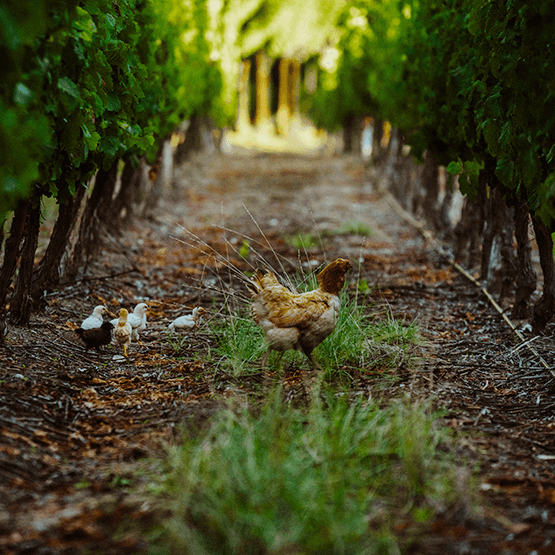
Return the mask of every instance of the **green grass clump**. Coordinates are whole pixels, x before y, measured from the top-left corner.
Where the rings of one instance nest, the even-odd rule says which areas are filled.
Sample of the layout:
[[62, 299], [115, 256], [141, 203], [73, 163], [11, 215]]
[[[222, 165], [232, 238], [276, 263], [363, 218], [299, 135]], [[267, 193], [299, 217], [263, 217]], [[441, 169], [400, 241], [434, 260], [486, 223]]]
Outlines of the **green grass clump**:
[[[188, 554], [276, 554], [280, 553], [311, 554], [333, 553], [354, 554], [400, 554], [403, 545], [423, 531], [439, 507], [446, 508], [456, 501], [455, 468], [450, 458], [446, 433], [434, 425], [434, 419], [425, 406], [399, 402], [383, 410], [373, 402], [350, 402], [330, 396], [323, 402], [317, 398], [306, 412], [282, 403], [278, 391], [256, 415], [245, 407], [237, 411], [227, 409], [217, 416], [210, 429], [198, 437], [185, 438], [182, 446], [174, 448], [169, 460], [170, 468], [165, 487], [171, 502], [171, 515], [152, 552]], [[397, 536], [396, 525], [401, 525], [403, 540]]]
[[372, 229], [368, 226], [360, 222], [351, 220], [351, 221], [342, 223], [335, 231], [331, 232], [336, 235], [356, 235], [366, 237], [371, 237], [374, 233]]
[[251, 364], [260, 358], [265, 349], [263, 331], [252, 319], [249, 315], [243, 315], [237, 312], [235, 316], [229, 313], [227, 318], [215, 322], [212, 326], [212, 332], [217, 345], [213, 352], [217, 359], [217, 366], [237, 376], [245, 374]]
[[405, 358], [408, 348], [419, 341], [418, 327], [413, 323], [407, 326], [402, 322], [389, 316], [377, 322], [365, 314], [365, 305], [360, 302], [360, 298], [349, 299], [345, 290], [342, 295], [342, 301], [337, 324], [334, 332], [314, 351], [323, 368], [328, 370], [349, 364], [368, 367], [381, 366], [393, 367]]
[[289, 235], [284, 238], [286, 244], [295, 249], [303, 251], [310, 248], [317, 247], [321, 245], [321, 237], [317, 233], [309, 232], [304, 233], [300, 233], [293, 235]]

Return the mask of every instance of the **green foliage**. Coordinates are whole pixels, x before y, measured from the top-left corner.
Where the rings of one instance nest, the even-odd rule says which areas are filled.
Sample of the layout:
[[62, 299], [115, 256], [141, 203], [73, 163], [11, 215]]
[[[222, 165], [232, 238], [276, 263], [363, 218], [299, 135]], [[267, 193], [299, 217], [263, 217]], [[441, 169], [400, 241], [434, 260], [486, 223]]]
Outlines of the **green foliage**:
[[533, 210], [537, 211], [548, 222], [555, 214], [551, 209], [551, 176], [555, 171], [553, 156], [553, 145], [555, 141], [555, 115], [552, 110], [553, 96], [555, 89], [555, 54], [551, 49], [552, 38], [555, 31], [555, 8], [552, 2], [543, 0], [530, 5], [519, 2], [497, 0], [485, 3], [474, 0], [470, 5], [469, 26], [479, 58], [478, 68], [484, 81], [482, 97], [475, 104], [478, 125], [483, 128], [489, 153], [496, 158], [496, 175], [507, 187], [518, 192], [522, 186]]
[[453, 173], [461, 173], [462, 192], [473, 197], [477, 191], [479, 171], [486, 165], [494, 168], [497, 178], [518, 196], [524, 194], [535, 212], [549, 223], [555, 215], [553, 208], [552, 176], [555, 172], [554, 160], [555, 118], [552, 108], [553, 94], [555, 90], [555, 55], [551, 47], [555, 24], [555, 9], [551, 0], [541, 0], [533, 5], [507, 0], [441, 0], [433, 2], [408, 1], [412, 15], [410, 25], [404, 26], [401, 41], [405, 55], [400, 110], [392, 115], [392, 122], [403, 130], [418, 157], [427, 149]]
[[446, 165], [453, 160], [474, 160], [475, 155], [480, 162], [481, 146], [477, 144], [478, 139], [471, 104], [465, 94], [472, 96], [477, 85], [472, 73], [473, 51], [467, 47], [471, 37], [466, 27], [467, 11], [464, 0], [441, 0], [438, 4], [411, 2], [411, 24], [404, 27], [401, 42], [405, 56], [403, 76], [405, 100], [397, 114], [393, 114], [392, 122], [403, 129], [415, 155], [420, 158], [425, 150], [431, 151], [439, 162]]
[[[245, 23], [242, 30], [242, 53], [244, 57], [251, 55], [257, 51], [265, 48], [272, 56], [302, 59], [319, 51], [326, 42], [330, 35], [334, 35], [336, 22], [341, 9], [341, 2], [330, 2], [326, 0], [306, 0], [302, 2], [295, 0], [266, 0], [261, 2], [250, 18]], [[297, 24], [301, 21], [302, 25]]]
[[40, 103], [40, 82], [35, 79], [26, 80], [25, 75], [32, 64], [35, 41], [49, 29], [49, 12], [55, 5], [70, 12], [77, 3], [72, 1], [40, 0], [36, 2], [6, 0], [0, 7], [0, 55], [2, 59], [0, 66], [0, 143], [2, 147], [0, 151], [0, 222], [4, 220], [6, 214], [13, 210], [19, 199], [29, 196], [32, 184], [39, 178], [39, 164], [43, 155], [43, 151], [49, 143], [51, 132], [48, 125], [48, 120]]
[[165, 524], [165, 532], [155, 544], [160, 553], [349, 553], [399, 553], [403, 541], [397, 535], [396, 526], [402, 523], [406, 539], [415, 534], [440, 506], [448, 506], [456, 500], [454, 466], [446, 448], [447, 435], [434, 424], [435, 418], [424, 406], [399, 402], [384, 410], [373, 402], [350, 402], [330, 396], [323, 403], [316, 399], [306, 412], [282, 403], [278, 392], [254, 415], [247, 408], [221, 411], [209, 430], [199, 437], [185, 437], [183, 445], [171, 451], [165, 494], [170, 496], [172, 516]]
[[[352, 0], [345, 3], [339, 18], [334, 39], [318, 60], [320, 85], [310, 101], [310, 113], [319, 127], [330, 130], [334, 130], [345, 123], [349, 117], [377, 114], [378, 109], [385, 118], [399, 109], [395, 103], [400, 98], [402, 85], [401, 74], [403, 54], [398, 45], [400, 36], [400, 31], [406, 18], [402, 10], [403, 6], [395, 1], [376, 2], [369, 0]], [[391, 88], [395, 84], [396, 94], [392, 94]]]
[[211, 114], [218, 118], [221, 109], [219, 96], [222, 88], [221, 74], [219, 68], [211, 59], [211, 45], [208, 41], [207, 36], [210, 24], [207, 3], [190, 0], [151, 0], [153, 34], [154, 40], [154, 63], [160, 74], [161, 88], [153, 98], [158, 102], [160, 132], [163, 136], [182, 121], [194, 114], [200, 115]]
[[2, 37], [1, 52], [13, 62], [2, 74], [3, 80], [0, 90], [0, 138], [4, 147], [0, 156], [0, 219], [15, 206], [18, 198], [28, 196], [32, 183], [39, 183], [42, 194], [53, 195], [62, 202], [93, 175], [98, 168], [108, 169], [117, 158], [147, 154], [152, 160], [158, 148], [156, 142], [165, 136], [180, 122], [193, 114], [216, 112], [221, 84], [219, 68], [210, 60], [211, 48], [207, 40], [208, 16], [206, 2], [171, 0], [120, 0], [116, 3], [87, 0], [78, 3], [41, 0], [28, 7], [28, 2], [18, 3], [10, 2], [0, 8]]

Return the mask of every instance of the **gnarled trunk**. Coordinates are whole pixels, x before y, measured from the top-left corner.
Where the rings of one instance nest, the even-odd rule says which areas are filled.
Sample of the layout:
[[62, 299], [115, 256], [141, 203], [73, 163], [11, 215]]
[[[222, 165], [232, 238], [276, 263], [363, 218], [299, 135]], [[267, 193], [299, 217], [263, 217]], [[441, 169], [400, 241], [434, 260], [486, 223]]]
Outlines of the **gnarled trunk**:
[[10, 229], [9, 237], [6, 241], [4, 252], [4, 259], [0, 274], [0, 311], [4, 312], [9, 287], [17, 266], [20, 245], [22, 240], [27, 220], [27, 216], [31, 206], [31, 200], [27, 199], [19, 203], [14, 213]]
[[517, 243], [517, 271], [515, 301], [513, 307], [511, 316], [516, 319], [528, 318], [530, 315], [530, 299], [536, 288], [537, 276], [532, 264], [531, 247], [528, 233], [530, 220], [528, 203], [525, 201], [521, 201], [516, 204], [514, 220], [515, 228], [515, 236]]
[[31, 290], [31, 296], [34, 310], [38, 310], [42, 307], [44, 300], [44, 292], [59, 285], [61, 276], [61, 262], [68, 246], [71, 234], [74, 229], [80, 207], [86, 190], [85, 186], [79, 186], [76, 191], [74, 196], [70, 197], [60, 205], [57, 219], [55, 224], [46, 250], [33, 275]]
[[343, 149], [345, 153], [353, 153], [360, 154], [361, 150], [362, 118], [354, 115], [349, 115], [343, 123]]
[[28, 325], [32, 309], [31, 287], [34, 259], [38, 243], [38, 238], [40, 227], [40, 201], [36, 200], [31, 207], [27, 214], [25, 236], [22, 248], [18, 274], [14, 294], [10, 303], [10, 312], [12, 321], [19, 325]]
[[422, 204], [422, 209], [424, 217], [429, 227], [433, 229], [438, 229], [438, 211], [439, 187], [439, 166], [437, 160], [430, 152], [426, 152], [424, 166], [421, 177], [425, 192]]
[[500, 303], [512, 293], [517, 271], [513, 246], [514, 219], [512, 210], [508, 205], [502, 195], [501, 185], [497, 182], [496, 177], [490, 174], [492, 188], [485, 204], [485, 221], [482, 253], [481, 280], [490, 290], [500, 292]]
[[132, 207], [135, 200], [135, 190], [137, 170], [132, 160], [127, 159], [124, 164], [121, 176], [121, 184], [118, 192], [111, 205], [109, 218], [106, 223], [111, 233], [116, 234], [120, 232], [122, 225], [123, 211], [127, 215], [128, 211], [132, 211]]
[[553, 244], [551, 232], [543, 222], [536, 218], [532, 218], [536, 240], [538, 245], [541, 266], [544, 280], [543, 289], [543, 293], [541, 297], [533, 307], [532, 324], [533, 330], [537, 333], [543, 333], [547, 324], [551, 321], [555, 313], [555, 268], [553, 258]]
[[481, 237], [484, 224], [484, 209], [487, 196], [486, 192], [487, 190], [485, 176], [480, 175], [478, 192], [476, 200], [472, 201], [467, 197], [464, 202], [461, 217], [455, 229], [455, 259], [462, 262], [467, 261], [470, 267], [474, 267], [479, 264], [481, 260], [480, 252]]
[[445, 194], [438, 215], [438, 230], [443, 240], [450, 241], [453, 239], [453, 230], [451, 220], [449, 214], [453, 204], [453, 185], [454, 177], [452, 174], [448, 174], [445, 190]]
[[66, 270], [65, 277], [73, 281], [81, 267], [87, 268], [88, 261], [93, 254], [98, 251], [100, 244], [100, 227], [106, 224], [102, 219], [103, 214], [108, 214], [117, 178], [118, 162], [117, 159], [108, 170], [101, 169], [97, 173], [92, 193], [88, 199], [80, 221], [79, 236], [74, 249], [71, 260]]

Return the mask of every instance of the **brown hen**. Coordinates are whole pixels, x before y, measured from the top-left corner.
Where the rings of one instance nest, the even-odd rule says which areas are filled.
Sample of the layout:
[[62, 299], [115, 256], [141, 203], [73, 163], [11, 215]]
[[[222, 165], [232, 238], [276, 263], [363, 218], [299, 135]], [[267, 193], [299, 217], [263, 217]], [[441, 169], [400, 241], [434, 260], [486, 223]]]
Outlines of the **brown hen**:
[[293, 349], [301, 351], [305, 354], [314, 368], [319, 368], [312, 356], [312, 351], [327, 337], [332, 333], [336, 325], [340, 307], [339, 294], [344, 285], [346, 272], [352, 267], [349, 261], [339, 258], [326, 266], [317, 276], [319, 287], [315, 290], [299, 294], [295, 294], [286, 287], [280, 284], [272, 272], [264, 273], [258, 270], [249, 284], [249, 289], [253, 295], [254, 299], [251, 309], [253, 319], [263, 330], [269, 346], [261, 361], [262, 367], [266, 365], [268, 357], [272, 350], [281, 352]]

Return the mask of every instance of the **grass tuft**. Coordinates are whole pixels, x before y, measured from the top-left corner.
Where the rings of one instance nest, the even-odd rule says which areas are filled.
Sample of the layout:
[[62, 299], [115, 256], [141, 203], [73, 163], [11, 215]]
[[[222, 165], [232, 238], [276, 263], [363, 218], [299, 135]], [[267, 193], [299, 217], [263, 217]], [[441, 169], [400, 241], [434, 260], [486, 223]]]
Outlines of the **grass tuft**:
[[372, 229], [364, 223], [352, 220], [342, 224], [335, 230], [332, 233], [336, 235], [356, 235], [366, 237], [370, 237], [374, 235], [374, 233]]
[[182, 446], [174, 448], [169, 459], [170, 470], [165, 487], [171, 502], [172, 517], [164, 523], [165, 532], [156, 543], [158, 553], [203, 554], [287, 553], [308, 554], [331, 553], [355, 554], [400, 553], [406, 543], [425, 529], [433, 515], [456, 502], [455, 467], [450, 457], [446, 432], [434, 426], [434, 417], [424, 405], [398, 402], [383, 410], [372, 401], [351, 403], [343, 398], [329, 396], [323, 402], [317, 398], [306, 412], [284, 404], [278, 390], [255, 415], [246, 406], [237, 411], [227, 409], [217, 416], [211, 428], [199, 437], [186, 437]]
[[211, 329], [217, 346], [213, 352], [218, 359], [217, 365], [236, 377], [247, 373], [250, 365], [260, 358], [265, 350], [263, 330], [249, 317], [236, 312], [234, 315], [230, 314], [225, 318], [213, 322]]
[[309, 232], [303, 233], [298, 233], [294, 235], [289, 235], [284, 238], [286, 244], [295, 249], [299, 251], [304, 251], [321, 245], [321, 237], [317, 233]]

